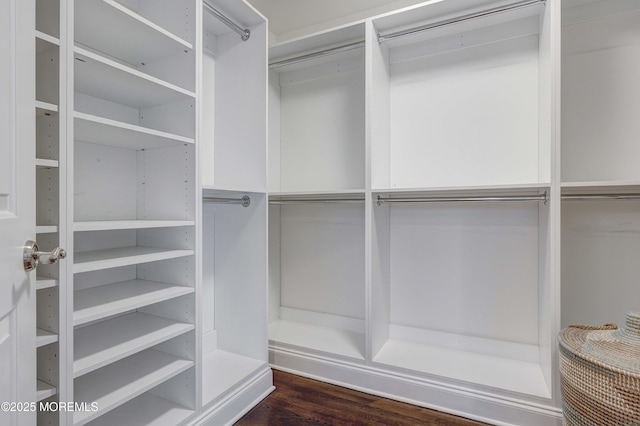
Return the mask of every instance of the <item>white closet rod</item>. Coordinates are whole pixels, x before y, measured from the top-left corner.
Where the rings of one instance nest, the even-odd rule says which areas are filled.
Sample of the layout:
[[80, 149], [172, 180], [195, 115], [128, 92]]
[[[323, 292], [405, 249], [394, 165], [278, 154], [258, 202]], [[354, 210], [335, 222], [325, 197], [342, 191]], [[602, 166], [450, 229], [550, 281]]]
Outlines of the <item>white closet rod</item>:
[[301, 62], [320, 57], [331, 55], [348, 51], [364, 47], [365, 43], [364, 41], [359, 41], [351, 43], [326, 49], [282, 60], [269, 63], [269, 69], [276, 68]]
[[433, 29], [438, 28], [487, 16], [523, 8], [537, 5], [546, 2], [546, 0], [526, 0], [504, 6], [497, 7], [474, 13], [433, 23], [405, 30], [395, 32], [384, 35], [382, 34], [378, 34], [378, 42], [382, 43], [393, 39], [410, 35]]
[[377, 201], [378, 205], [382, 205], [384, 203], [430, 203], [453, 202], [534, 202], [542, 202], [546, 204], [548, 201], [546, 192], [536, 196], [523, 195], [501, 196], [486, 196], [464, 197], [428, 197], [394, 198], [383, 198], [378, 196]]
[[250, 37], [250, 30], [241, 27], [233, 21], [217, 10], [205, 1], [203, 1], [203, 5], [206, 10], [234, 31], [240, 35], [243, 41], [247, 41]]
[[231, 204], [239, 204], [245, 207], [250, 206], [250, 196], [244, 196], [241, 198], [232, 198], [210, 197], [203, 197], [203, 202], [206, 203]]
[[570, 194], [568, 195], [563, 195], [560, 197], [564, 200], [606, 200], [610, 199], [627, 200], [640, 200], [640, 194]]
[[366, 201], [363, 199], [350, 198], [352, 199], [345, 198], [341, 198], [339, 199], [307, 199], [285, 200], [270, 200], [268, 204], [278, 205], [301, 204], [317, 204], [332, 203], [355, 204], [360, 204]]

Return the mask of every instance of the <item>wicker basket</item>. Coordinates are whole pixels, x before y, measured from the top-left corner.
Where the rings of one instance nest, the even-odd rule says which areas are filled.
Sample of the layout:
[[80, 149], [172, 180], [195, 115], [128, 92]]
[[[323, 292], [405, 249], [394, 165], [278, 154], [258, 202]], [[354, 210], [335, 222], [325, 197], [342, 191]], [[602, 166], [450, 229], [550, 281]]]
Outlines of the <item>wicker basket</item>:
[[602, 327], [570, 326], [559, 334], [561, 386], [563, 401], [564, 425], [602, 426], [609, 425], [640, 426], [640, 313], [628, 313], [624, 330], [619, 330], [614, 324]]

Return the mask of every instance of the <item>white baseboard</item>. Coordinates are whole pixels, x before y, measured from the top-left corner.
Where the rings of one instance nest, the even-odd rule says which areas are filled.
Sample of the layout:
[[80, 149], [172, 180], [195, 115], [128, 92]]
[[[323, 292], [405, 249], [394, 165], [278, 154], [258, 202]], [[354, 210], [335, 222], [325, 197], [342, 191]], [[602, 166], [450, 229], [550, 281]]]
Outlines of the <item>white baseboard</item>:
[[209, 408], [203, 408], [201, 415], [189, 422], [188, 426], [221, 426], [232, 425], [272, 392], [275, 390], [272, 378], [272, 370], [266, 366], [265, 368], [257, 372], [233, 392], [215, 403]]
[[273, 368], [368, 393], [495, 425], [504, 426], [562, 426], [562, 409], [553, 406], [550, 402], [546, 404], [541, 401], [529, 401], [492, 394], [486, 391], [480, 392], [455, 384], [424, 379], [380, 368], [376, 366], [345, 362], [285, 348], [270, 347], [270, 363]]

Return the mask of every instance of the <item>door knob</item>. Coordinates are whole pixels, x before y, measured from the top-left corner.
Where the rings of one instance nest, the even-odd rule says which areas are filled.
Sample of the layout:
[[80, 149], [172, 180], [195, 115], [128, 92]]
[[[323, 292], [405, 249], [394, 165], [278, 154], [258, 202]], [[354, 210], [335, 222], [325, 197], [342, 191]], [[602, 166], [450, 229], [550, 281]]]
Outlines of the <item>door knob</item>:
[[60, 247], [56, 248], [50, 252], [45, 252], [39, 251], [39, 248], [36, 242], [30, 240], [25, 243], [23, 254], [23, 262], [25, 271], [29, 272], [35, 269], [39, 263], [46, 264], [54, 264], [58, 262], [58, 260], [66, 258], [66, 251]]

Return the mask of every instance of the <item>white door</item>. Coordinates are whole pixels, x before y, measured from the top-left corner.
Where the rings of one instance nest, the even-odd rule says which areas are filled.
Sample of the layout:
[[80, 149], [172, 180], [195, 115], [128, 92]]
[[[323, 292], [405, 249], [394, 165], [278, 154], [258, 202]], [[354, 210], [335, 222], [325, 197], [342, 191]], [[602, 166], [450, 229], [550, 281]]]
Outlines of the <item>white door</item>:
[[36, 397], [35, 308], [35, 273], [26, 273], [23, 266], [23, 247], [26, 241], [35, 237], [35, 42], [34, 33], [35, 17], [34, 0], [0, 0], [0, 404], [0, 425], [35, 425], [35, 413], [10, 411], [6, 410], [22, 408], [16, 403], [34, 402]]

